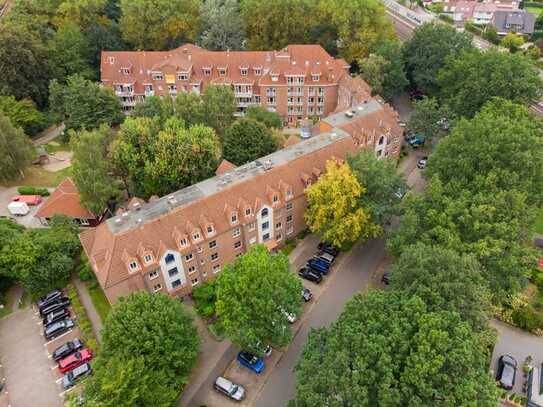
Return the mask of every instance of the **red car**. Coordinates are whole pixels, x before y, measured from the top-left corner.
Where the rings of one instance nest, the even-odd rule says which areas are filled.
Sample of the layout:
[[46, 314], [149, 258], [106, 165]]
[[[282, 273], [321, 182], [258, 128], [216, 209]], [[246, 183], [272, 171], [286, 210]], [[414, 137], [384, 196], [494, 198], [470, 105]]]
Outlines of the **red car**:
[[37, 205], [41, 203], [43, 198], [39, 195], [18, 195], [14, 197], [13, 196], [12, 201], [19, 202], [24, 202], [28, 205]]
[[72, 354], [58, 361], [59, 371], [64, 374], [74, 369], [79, 366], [84, 364], [88, 362], [92, 359], [93, 355], [91, 350], [87, 348], [84, 348], [79, 351]]

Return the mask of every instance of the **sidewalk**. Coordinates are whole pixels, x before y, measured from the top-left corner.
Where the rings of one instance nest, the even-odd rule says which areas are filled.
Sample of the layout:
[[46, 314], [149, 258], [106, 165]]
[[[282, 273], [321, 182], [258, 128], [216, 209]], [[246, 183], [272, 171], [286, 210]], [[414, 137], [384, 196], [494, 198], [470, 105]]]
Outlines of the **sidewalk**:
[[101, 343], [101, 338], [102, 322], [98, 313], [95, 308], [89, 293], [86, 285], [77, 276], [73, 276], [72, 280], [78, 292], [79, 297], [82, 304], [84, 306], [96, 337], [98, 342]]

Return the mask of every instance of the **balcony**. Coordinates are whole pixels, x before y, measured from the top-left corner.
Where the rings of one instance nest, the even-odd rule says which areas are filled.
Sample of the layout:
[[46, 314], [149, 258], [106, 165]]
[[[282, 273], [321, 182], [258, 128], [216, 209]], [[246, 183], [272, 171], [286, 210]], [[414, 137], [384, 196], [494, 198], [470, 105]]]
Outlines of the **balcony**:
[[154, 91], [152, 90], [146, 90], [145, 92], [145, 96], [147, 97], [154, 96]]
[[126, 96], [133, 96], [134, 94], [134, 93], [133, 89], [128, 90], [124, 89], [125, 90], [116, 90], [115, 93], [116, 95], [121, 97]]
[[241, 92], [235, 91], [235, 97], [240, 98], [240, 97], [251, 98], [253, 97], [253, 95], [252, 91], [247, 91]]

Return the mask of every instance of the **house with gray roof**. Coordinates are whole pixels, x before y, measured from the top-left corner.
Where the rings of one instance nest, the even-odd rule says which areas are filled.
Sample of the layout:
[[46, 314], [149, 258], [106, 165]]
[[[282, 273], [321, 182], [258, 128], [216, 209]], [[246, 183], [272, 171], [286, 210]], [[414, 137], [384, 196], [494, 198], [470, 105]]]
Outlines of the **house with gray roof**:
[[518, 10], [514, 11], [495, 11], [492, 21], [492, 25], [496, 28], [498, 35], [505, 35], [510, 32], [521, 34], [532, 34], [534, 30], [535, 20], [535, 15], [523, 10]]

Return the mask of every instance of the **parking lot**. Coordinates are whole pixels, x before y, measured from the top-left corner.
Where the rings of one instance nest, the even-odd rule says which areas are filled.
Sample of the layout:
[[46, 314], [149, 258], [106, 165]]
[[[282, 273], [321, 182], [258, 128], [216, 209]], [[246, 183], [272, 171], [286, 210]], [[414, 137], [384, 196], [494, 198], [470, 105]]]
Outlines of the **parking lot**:
[[[39, 406], [54, 407], [63, 405], [63, 397], [66, 392], [62, 387], [62, 379], [63, 375], [59, 372], [57, 364], [51, 357], [51, 353], [59, 346], [70, 340], [80, 337], [80, 332], [77, 326], [48, 342], [44, 337], [42, 320], [36, 306], [13, 313], [0, 321], [0, 348], [6, 381], [6, 388], [9, 394], [11, 407]], [[72, 312], [72, 319], [76, 318]]]
[[34, 228], [43, 227], [39, 219], [34, 216], [47, 199], [47, 197], [43, 197], [43, 200], [41, 204], [34, 206], [29, 206], [30, 212], [23, 216], [15, 216], [11, 215], [7, 207], [11, 201], [14, 196], [18, 195], [17, 187], [12, 187], [8, 188], [0, 186], [0, 216], [4, 217], [8, 217], [14, 220], [18, 223], [26, 227]]

